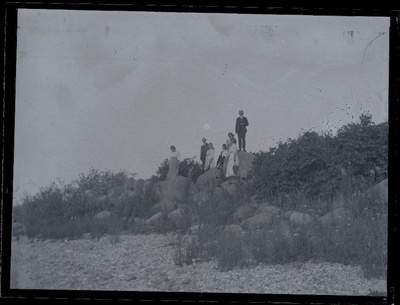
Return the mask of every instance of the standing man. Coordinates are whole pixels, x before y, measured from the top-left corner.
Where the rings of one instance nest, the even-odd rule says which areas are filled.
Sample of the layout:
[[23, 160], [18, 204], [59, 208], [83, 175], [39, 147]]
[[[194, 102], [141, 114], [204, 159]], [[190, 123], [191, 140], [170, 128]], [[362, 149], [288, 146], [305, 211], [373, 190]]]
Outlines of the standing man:
[[236, 132], [238, 136], [239, 147], [239, 151], [241, 151], [243, 149], [244, 152], [246, 152], [246, 143], [245, 139], [247, 131], [247, 128], [246, 128], [249, 124], [247, 118], [243, 116], [244, 114], [243, 110], [240, 110], [239, 112], [239, 116], [236, 121], [235, 133]]
[[202, 139], [203, 145], [201, 147], [200, 157], [202, 164], [202, 168], [203, 170], [205, 169], [206, 153], [207, 155], [208, 146], [206, 138], [204, 138]]

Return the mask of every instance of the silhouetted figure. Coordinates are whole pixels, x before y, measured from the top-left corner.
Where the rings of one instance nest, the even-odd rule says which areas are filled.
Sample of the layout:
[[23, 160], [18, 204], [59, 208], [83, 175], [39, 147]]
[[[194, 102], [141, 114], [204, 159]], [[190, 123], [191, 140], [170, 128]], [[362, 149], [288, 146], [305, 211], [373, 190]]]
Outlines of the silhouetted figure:
[[245, 141], [247, 130], [247, 126], [249, 125], [248, 120], [247, 118], [243, 116], [244, 114], [243, 110], [240, 110], [239, 112], [239, 116], [236, 120], [235, 132], [237, 133], [238, 137], [239, 147], [239, 151], [241, 151], [243, 147], [243, 151], [246, 152], [246, 139]]

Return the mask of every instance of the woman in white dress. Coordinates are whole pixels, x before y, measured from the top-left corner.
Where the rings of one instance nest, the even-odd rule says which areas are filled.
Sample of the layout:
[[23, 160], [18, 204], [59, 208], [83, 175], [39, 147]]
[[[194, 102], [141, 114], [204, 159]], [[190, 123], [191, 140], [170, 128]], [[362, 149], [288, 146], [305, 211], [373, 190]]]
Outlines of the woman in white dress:
[[229, 149], [232, 143], [232, 139], [234, 139], [234, 134], [232, 133], [228, 133], [228, 139], [226, 141], [226, 146], [229, 151]]
[[167, 175], [167, 179], [171, 177], [174, 177], [178, 175], [178, 168], [180, 157], [180, 153], [177, 151], [175, 146], [172, 146], [170, 147], [171, 151], [169, 165], [168, 173]]
[[234, 170], [233, 169], [234, 165], [239, 165], [238, 162], [238, 158], [237, 154], [238, 148], [237, 149], [236, 139], [232, 138], [231, 140], [231, 144], [229, 148], [229, 155], [226, 173], [226, 177], [230, 177], [235, 176]]
[[211, 169], [215, 167], [215, 150], [212, 143], [209, 143], [208, 145], [208, 149], [206, 153], [205, 168], [205, 170], [207, 170]]

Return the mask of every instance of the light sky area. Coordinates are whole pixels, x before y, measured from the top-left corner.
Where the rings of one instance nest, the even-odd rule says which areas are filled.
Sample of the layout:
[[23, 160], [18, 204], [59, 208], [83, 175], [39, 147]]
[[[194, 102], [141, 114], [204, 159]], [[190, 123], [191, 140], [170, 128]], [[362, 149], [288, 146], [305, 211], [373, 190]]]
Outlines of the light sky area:
[[335, 131], [345, 124], [358, 121], [359, 114], [366, 112], [371, 113], [376, 124], [388, 119], [389, 17], [357, 17], [176, 13], [44, 10], [19, 10], [18, 20], [14, 180], [14, 192], [16, 197], [25, 193], [32, 195], [58, 178], [68, 183], [91, 169], [135, 172], [137, 178], [147, 179], [154, 174], [162, 161], [170, 155], [170, 146], [175, 145], [183, 158], [195, 157], [198, 162], [202, 137], [213, 143], [218, 155], [229, 131], [233, 132], [238, 112], [241, 108], [249, 121], [247, 137], [247, 150], [251, 152], [267, 151], [281, 141], [296, 137], [305, 130], [313, 130], [318, 132]]

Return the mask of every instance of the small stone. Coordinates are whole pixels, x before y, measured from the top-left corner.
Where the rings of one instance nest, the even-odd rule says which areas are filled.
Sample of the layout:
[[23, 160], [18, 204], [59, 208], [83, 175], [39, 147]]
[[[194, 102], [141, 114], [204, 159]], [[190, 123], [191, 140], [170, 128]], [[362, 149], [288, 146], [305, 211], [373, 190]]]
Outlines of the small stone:
[[191, 279], [189, 278], [185, 278], [182, 282], [182, 284], [186, 285], [190, 283], [191, 281]]

